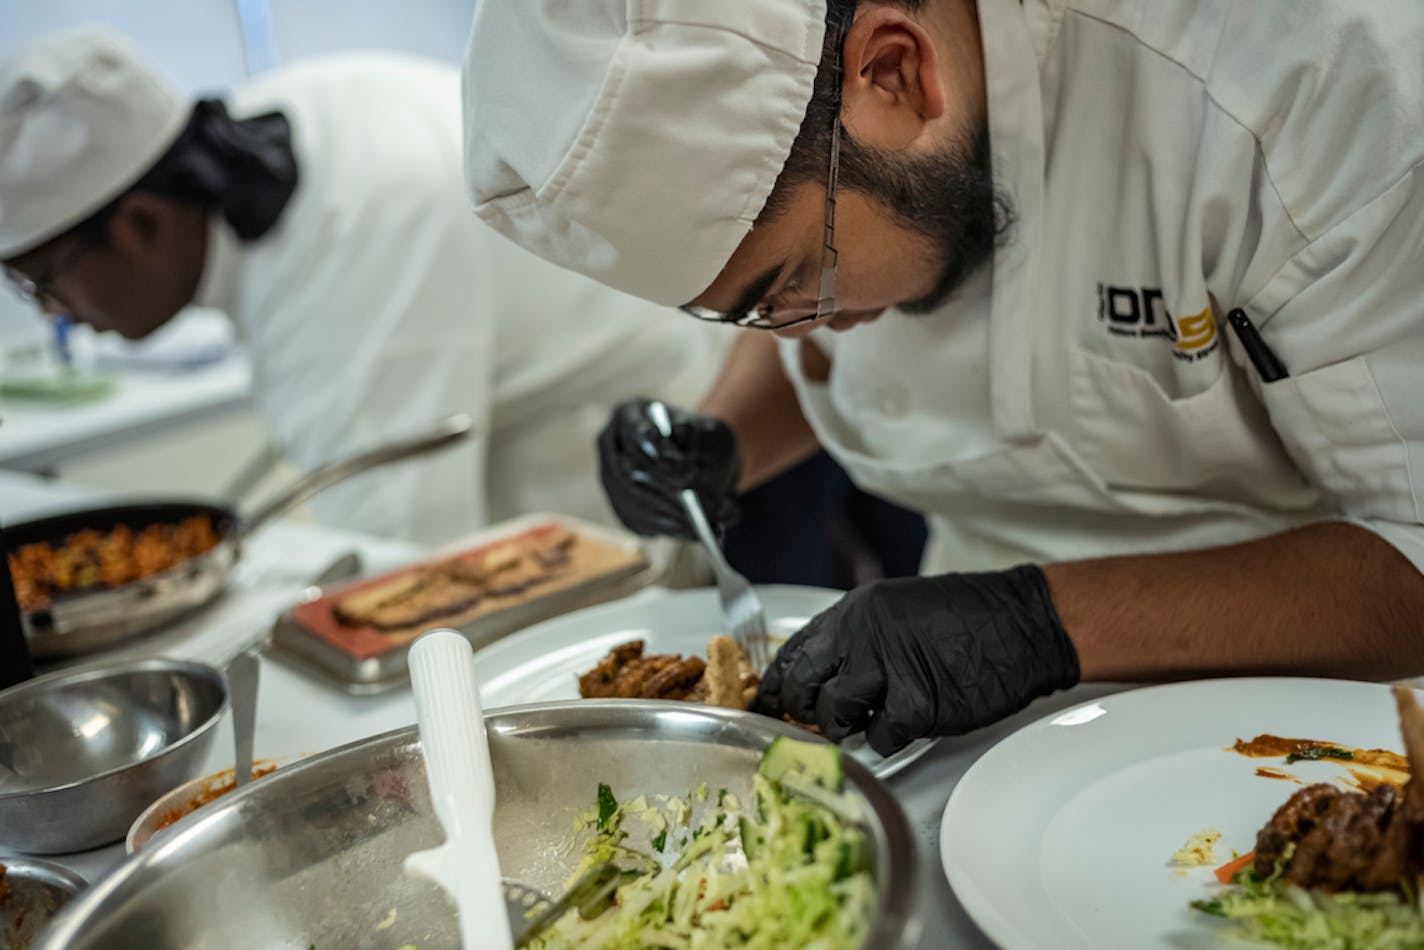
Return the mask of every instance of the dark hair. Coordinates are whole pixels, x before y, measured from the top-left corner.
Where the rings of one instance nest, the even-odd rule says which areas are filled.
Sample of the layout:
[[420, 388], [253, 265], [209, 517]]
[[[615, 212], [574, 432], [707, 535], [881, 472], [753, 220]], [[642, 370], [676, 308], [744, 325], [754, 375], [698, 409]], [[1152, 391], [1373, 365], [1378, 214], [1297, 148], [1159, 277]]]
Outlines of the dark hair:
[[[862, 0], [827, 0], [826, 26], [821, 56], [811, 98], [787, 159], [757, 220], [763, 222], [773, 219], [784, 209], [788, 194], [793, 186], [807, 182], [825, 183], [827, 177], [832, 123], [838, 122], [841, 109], [841, 89], [836, 76], [835, 63], [837, 52]], [[877, 177], [878, 162], [872, 152], [860, 146], [841, 128], [839, 182], [841, 186], [866, 191], [872, 190]], [[922, 9], [927, 0], [886, 0], [912, 12]]]
[[220, 100], [206, 99], [196, 102], [188, 121], [173, 144], [139, 180], [70, 231], [81, 240], [100, 245], [107, 244], [110, 220], [124, 196], [140, 192], [223, 213], [242, 239], [255, 239], [269, 228], [296, 187], [297, 167], [290, 143], [290, 126], [280, 112], [242, 119], [231, 118]]
[[[896, 303], [897, 310], [910, 314], [934, 312], [1008, 240], [1015, 217], [1012, 199], [994, 185], [987, 118], [981, 118], [973, 127], [961, 130], [958, 140], [939, 152], [886, 150], [858, 143], [840, 123], [839, 187], [867, 195], [889, 208], [901, 225], [930, 240], [940, 268], [931, 291], [917, 298]], [[841, 94], [836, 59], [860, 0], [828, 0], [826, 37], [810, 103], [788, 157], [757, 222], [767, 223], [785, 211], [793, 185], [826, 182], [833, 130], [840, 122]], [[927, 0], [879, 0], [913, 12], [923, 8]]]

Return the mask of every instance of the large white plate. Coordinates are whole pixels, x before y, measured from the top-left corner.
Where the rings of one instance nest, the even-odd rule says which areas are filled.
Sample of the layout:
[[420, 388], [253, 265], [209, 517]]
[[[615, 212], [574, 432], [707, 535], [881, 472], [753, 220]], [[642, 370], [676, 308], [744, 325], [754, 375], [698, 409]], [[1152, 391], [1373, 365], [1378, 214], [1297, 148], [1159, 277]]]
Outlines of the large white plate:
[[[495, 643], [476, 654], [475, 664], [482, 705], [489, 708], [522, 703], [578, 699], [577, 677], [597, 663], [612, 647], [632, 639], [645, 639], [648, 652], [704, 655], [709, 638], [726, 631], [715, 589], [672, 590], [652, 588], [623, 600], [581, 610], [544, 622]], [[811, 587], [769, 585], [758, 587], [774, 645], [798, 631], [811, 617], [835, 603], [844, 592]], [[886, 778], [927, 752], [932, 740], [920, 740], [890, 758], [881, 757], [857, 735], [842, 746], [879, 777]]]
[[1279, 759], [1250, 759], [1227, 750], [1236, 739], [1264, 734], [1331, 741], [1350, 746], [1402, 750], [1395, 703], [1385, 686], [1331, 680], [1258, 678], [1194, 682], [1136, 690], [1094, 701], [1042, 719], [997, 744], [963, 776], [949, 802], [940, 827], [944, 870], [959, 900], [985, 933], [1006, 950], [1082, 950], [1219, 947], [1217, 921], [1188, 908], [1189, 901], [1210, 895], [1215, 883], [1210, 866], [1178, 874], [1168, 860], [1193, 834], [1208, 828], [1220, 829], [1219, 864], [1254, 847], [1255, 833], [1300, 785], [1256, 776], [1258, 766], [1280, 767], [1307, 782], [1329, 781], [1343, 774], [1342, 766], [1322, 761], [1283, 765]]

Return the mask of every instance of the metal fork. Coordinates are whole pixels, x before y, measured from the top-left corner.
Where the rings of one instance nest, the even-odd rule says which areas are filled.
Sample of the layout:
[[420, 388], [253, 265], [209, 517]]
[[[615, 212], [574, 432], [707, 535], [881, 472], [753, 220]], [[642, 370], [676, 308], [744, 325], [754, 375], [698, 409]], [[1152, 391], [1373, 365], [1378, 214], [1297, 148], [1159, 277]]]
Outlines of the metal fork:
[[[679, 496], [695, 531], [708, 553], [716, 579], [722, 610], [731, 634], [747, 654], [751, 668], [761, 674], [770, 664], [770, 651], [764, 611], [759, 598], [749, 581], [727, 562], [698, 498], [692, 489], [684, 489]], [[666, 407], [661, 401], [652, 401], [647, 408], [648, 416], [660, 433], [668, 439], [672, 434], [671, 420]]]

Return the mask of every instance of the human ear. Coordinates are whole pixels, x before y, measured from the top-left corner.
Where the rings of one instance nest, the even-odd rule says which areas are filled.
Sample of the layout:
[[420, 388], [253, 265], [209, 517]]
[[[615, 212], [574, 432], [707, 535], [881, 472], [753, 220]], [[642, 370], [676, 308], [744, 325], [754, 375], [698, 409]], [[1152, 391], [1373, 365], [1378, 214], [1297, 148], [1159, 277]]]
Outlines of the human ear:
[[173, 225], [170, 203], [161, 197], [143, 192], [135, 192], [122, 197], [109, 222], [108, 234], [109, 242], [120, 253], [133, 256], [145, 256], [161, 249]]
[[945, 114], [946, 100], [939, 54], [929, 33], [909, 12], [897, 6], [871, 4], [856, 16], [843, 44], [842, 119], [848, 132], [860, 143], [886, 150], [905, 149], [922, 136], [930, 122]]

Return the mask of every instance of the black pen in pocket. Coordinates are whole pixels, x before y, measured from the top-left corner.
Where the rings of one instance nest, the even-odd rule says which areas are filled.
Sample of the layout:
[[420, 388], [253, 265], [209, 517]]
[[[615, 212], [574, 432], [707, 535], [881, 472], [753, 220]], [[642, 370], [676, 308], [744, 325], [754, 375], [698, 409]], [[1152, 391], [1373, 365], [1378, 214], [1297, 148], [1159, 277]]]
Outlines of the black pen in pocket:
[[1237, 308], [1230, 311], [1228, 315], [1228, 322], [1239, 340], [1248, 358], [1256, 369], [1263, 383], [1272, 383], [1287, 378], [1289, 374], [1285, 366], [1265, 342], [1257, 329], [1242, 309]]

